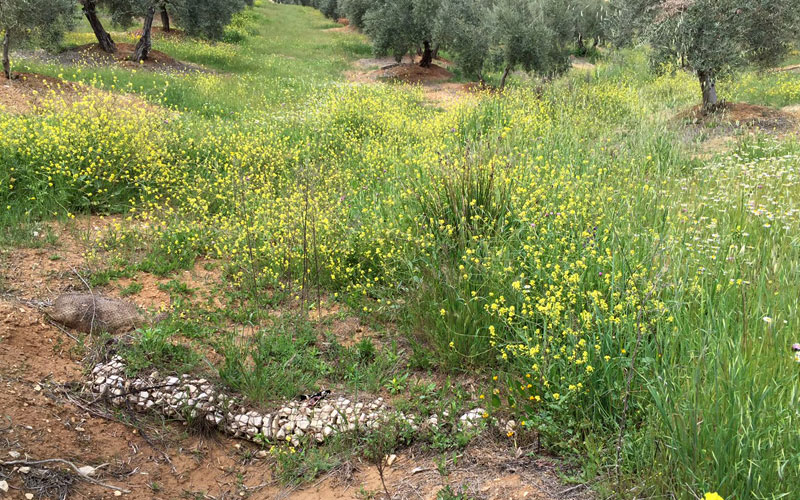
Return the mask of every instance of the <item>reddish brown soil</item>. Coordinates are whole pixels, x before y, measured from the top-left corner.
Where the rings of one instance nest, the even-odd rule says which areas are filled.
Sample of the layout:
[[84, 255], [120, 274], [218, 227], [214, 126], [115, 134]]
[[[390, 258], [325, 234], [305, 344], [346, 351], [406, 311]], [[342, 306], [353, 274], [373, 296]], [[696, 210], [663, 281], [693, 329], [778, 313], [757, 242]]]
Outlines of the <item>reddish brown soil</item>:
[[[197, 436], [178, 423], [162, 422], [155, 417], [109, 410], [101, 404], [92, 404], [64, 384], [83, 381], [91, 348], [77, 343], [72, 334], [47, 323], [40, 306], [66, 290], [85, 287], [74, 271], [90, 269], [100, 263], [83, 259], [95, 235], [109, 225], [122, 222], [115, 218], [92, 217], [79, 220], [67, 226], [52, 225], [55, 247], [40, 241], [40, 248], [0, 249], [0, 448], [0, 462], [12, 460], [11, 454], [20, 453], [19, 459], [37, 460], [57, 458], [69, 460], [79, 466], [91, 465], [99, 468], [98, 480], [130, 490], [121, 497], [140, 500], [177, 498], [328, 499], [383, 498], [376, 469], [356, 459], [311, 483], [298, 487], [284, 487], [275, 480], [270, 455], [258, 459], [259, 446], [217, 435]], [[546, 459], [533, 459], [514, 449], [509, 442], [486, 435], [463, 450], [446, 479], [437, 472], [435, 456], [412, 448], [402, 453], [386, 473], [386, 483], [394, 498], [435, 499], [438, 491], [447, 483], [455, 490], [463, 489], [479, 499], [549, 500], [557, 498], [592, 498], [586, 490], [574, 490], [567, 496], [558, 495], [569, 488], [559, 481], [560, 467]], [[191, 284], [197, 295], [212, 294], [219, 280], [218, 271], [207, 271], [200, 262], [194, 269], [166, 279], [140, 274], [135, 278], [145, 289], [129, 298], [143, 306], [156, 307], [168, 300], [166, 293], [158, 290], [158, 283], [174, 278]], [[366, 328], [333, 304], [322, 308], [322, 320], [337, 336], [368, 334]], [[12, 467], [0, 465], [0, 478], [9, 481], [9, 498], [24, 498], [24, 493], [38, 493], [23, 483], [23, 475]], [[113, 498], [111, 490], [79, 481], [73, 485], [69, 498]], [[102, 289], [110, 295], [118, 293], [121, 282]]]
[[491, 88], [485, 88], [476, 82], [463, 83], [449, 82], [453, 75], [447, 69], [452, 63], [445, 59], [436, 59], [436, 63], [430, 68], [423, 68], [416, 64], [414, 57], [405, 56], [400, 65], [392, 58], [385, 57], [381, 58], [363, 59], [356, 61], [355, 69], [346, 73], [348, 80], [354, 83], [364, 83], [373, 84], [383, 82], [395, 82], [419, 85], [424, 93], [427, 101], [434, 106], [444, 108], [449, 108], [467, 99], [473, 98], [484, 92], [493, 92]]
[[675, 120], [683, 124], [689, 124], [682, 129], [687, 142], [696, 143], [699, 138], [703, 139], [694, 158], [707, 159], [716, 154], [729, 151], [737, 142], [737, 137], [743, 134], [767, 133], [780, 138], [797, 133], [800, 122], [800, 114], [791, 107], [778, 109], [742, 103], [722, 103], [714, 113], [705, 113], [699, 105], [677, 114]]
[[773, 71], [776, 72], [795, 72], [800, 71], [800, 64], [793, 64], [795, 65], [791, 65], [782, 67], [774, 68]]
[[0, 76], [0, 110], [13, 113], [26, 113], [45, 99], [59, 97], [70, 102], [87, 89], [81, 84], [69, 82], [46, 76], [27, 73], [14, 73], [12, 81]]
[[397, 81], [414, 84], [437, 83], [449, 80], [454, 76], [449, 71], [438, 65], [432, 64], [430, 68], [424, 68], [416, 64], [401, 64], [385, 69], [376, 70], [375, 79], [380, 79]]
[[116, 54], [110, 54], [102, 50], [98, 44], [94, 43], [73, 48], [59, 54], [59, 59], [74, 64], [83, 64], [103, 66], [114, 65], [130, 68], [142, 68], [152, 70], [184, 71], [198, 68], [194, 65], [181, 62], [158, 50], [151, 50], [147, 59], [140, 63], [129, 60], [135, 50], [135, 45], [126, 43], [116, 43], [117, 50]]
[[119, 107], [143, 106], [152, 111], [163, 113], [163, 109], [131, 94], [122, 94], [109, 92], [86, 85], [37, 74], [25, 73], [16, 73], [11, 81], [0, 76], [0, 111], [16, 114], [34, 112], [46, 102], [56, 106], [67, 106], [76, 102], [88, 94], [102, 95], [105, 102], [110, 102], [110, 106]]
[[796, 126], [798, 121], [796, 116], [778, 109], [744, 103], [721, 103], [713, 113], [704, 113], [701, 105], [694, 107], [679, 114], [677, 118], [697, 125], [718, 124], [723, 124], [738, 127], [757, 128], [767, 131], [781, 132], [791, 130]]

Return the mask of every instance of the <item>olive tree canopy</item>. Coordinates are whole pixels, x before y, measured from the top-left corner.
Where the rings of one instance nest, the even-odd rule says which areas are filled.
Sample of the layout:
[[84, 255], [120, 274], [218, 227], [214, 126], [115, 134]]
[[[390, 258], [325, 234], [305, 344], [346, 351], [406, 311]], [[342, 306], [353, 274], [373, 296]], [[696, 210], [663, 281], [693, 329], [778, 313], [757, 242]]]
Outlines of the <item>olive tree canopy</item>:
[[704, 111], [712, 111], [718, 104], [716, 82], [720, 76], [750, 64], [766, 67], [778, 64], [790, 48], [790, 44], [797, 39], [798, 19], [800, 15], [800, 0], [618, 0], [618, 32], [625, 38], [637, 36], [651, 45], [653, 62], [657, 64], [672, 62], [694, 72], [699, 80]]
[[377, 53], [393, 55], [398, 62], [402, 60], [403, 56], [418, 48], [422, 47], [422, 57], [419, 64], [423, 67], [428, 67], [432, 64], [434, 49], [437, 45], [434, 39], [434, 28], [440, 5], [440, 0], [378, 0], [373, 7], [366, 12], [363, 19], [363, 30], [371, 39]]
[[510, 72], [516, 68], [521, 68], [527, 72], [534, 72], [546, 75], [555, 75], [569, 68], [569, 24], [564, 16], [569, 16], [568, 12], [558, 8], [554, 0], [498, 0], [491, 10], [489, 16], [492, 32], [492, 44], [498, 53], [504, 67], [503, 76], [500, 85], [502, 89]]
[[73, 0], [0, 0], [0, 30], [3, 34], [3, 53], [2, 57], [3, 73], [7, 79], [11, 79], [11, 72], [10, 49], [11, 44], [26, 40], [33, 40], [44, 47], [54, 47], [59, 43], [65, 31], [71, 27], [74, 21], [75, 7]]

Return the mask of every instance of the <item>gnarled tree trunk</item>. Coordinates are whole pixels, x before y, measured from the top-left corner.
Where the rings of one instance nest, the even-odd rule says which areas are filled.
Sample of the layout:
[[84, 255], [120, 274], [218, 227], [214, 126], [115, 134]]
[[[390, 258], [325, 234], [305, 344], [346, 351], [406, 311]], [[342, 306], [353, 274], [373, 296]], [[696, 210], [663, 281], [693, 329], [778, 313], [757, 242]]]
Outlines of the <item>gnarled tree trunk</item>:
[[170, 18], [165, 6], [161, 5], [161, 13], [162, 28], [164, 32], [168, 32], [171, 30], [170, 25]]
[[131, 57], [132, 61], [139, 62], [146, 59], [152, 47], [151, 36], [152, 26], [155, 14], [155, 7], [150, 7], [145, 18], [141, 37], [136, 46], [134, 52]]
[[94, 0], [82, 0], [83, 12], [93, 30], [94, 33], [102, 50], [109, 53], [115, 53], [117, 49], [115, 44], [109, 33], [104, 28], [96, 13], [96, 5]]
[[506, 84], [507, 79], [511, 71], [511, 65], [507, 66], [506, 67], [502, 76], [500, 84], [500, 90], [503, 90]]
[[703, 112], [713, 112], [718, 104], [718, 99], [715, 86], [716, 80], [712, 71], [698, 71], [698, 77], [700, 82], [702, 93], [702, 106]]
[[5, 77], [10, 80], [11, 78], [10, 55], [9, 57], [10, 47], [10, 36], [7, 28], [3, 38], [2, 48], [2, 60], [3, 72]]
[[423, 43], [424, 47], [422, 57], [420, 61], [419, 66], [426, 68], [430, 68], [433, 60], [433, 53], [431, 47], [430, 41], [424, 41]]
[[578, 53], [581, 56], [585, 56], [587, 53], [587, 49], [585, 44], [583, 35], [582, 33], [578, 33], [577, 41], [577, 45]]

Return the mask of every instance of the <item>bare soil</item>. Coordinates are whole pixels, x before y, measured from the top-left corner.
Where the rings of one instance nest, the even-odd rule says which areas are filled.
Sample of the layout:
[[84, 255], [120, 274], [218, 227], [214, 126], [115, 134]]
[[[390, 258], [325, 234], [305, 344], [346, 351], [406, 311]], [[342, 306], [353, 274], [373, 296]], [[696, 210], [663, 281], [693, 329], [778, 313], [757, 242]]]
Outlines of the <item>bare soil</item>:
[[86, 91], [86, 87], [80, 84], [69, 82], [46, 76], [28, 73], [15, 73], [10, 81], [0, 76], [0, 110], [17, 114], [26, 113], [46, 99], [57, 97], [70, 102]]
[[116, 43], [117, 51], [114, 55], [103, 51], [97, 43], [93, 43], [71, 48], [56, 54], [50, 54], [41, 50], [16, 52], [19, 57], [33, 59], [48, 63], [63, 65], [71, 65], [95, 67], [116, 66], [132, 69], [141, 69], [166, 73], [207, 72], [212, 71], [196, 64], [179, 61], [158, 50], [151, 50], [147, 59], [140, 63], [130, 60], [136, 46], [128, 43]]
[[784, 132], [794, 129], [797, 125], [798, 121], [796, 116], [778, 109], [744, 103], [725, 103], [720, 104], [713, 113], [705, 113], [700, 105], [694, 107], [679, 114], [678, 118], [696, 125], [727, 125], [737, 127], [757, 128], [765, 131]]
[[579, 70], [590, 71], [596, 69], [596, 65], [592, 63], [586, 58], [580, 57], [570, 56], [571, 67]]
[[771, 71], [778, 72], [796, 72], [800, 71], [800, 64], [793, 64], [795, 65], [791, 65], [782, 67], [775, 68]]
[[[90, 217], [65, 225], [51, 224], [55, 245], [40, 242], [39, 248], [17, 248], [0, 251], [0, 406], [0, 462], [15, 460], [65, 459], [79, 467], [90, 465], [98, 468], [97, 480], [130, 490], [121, 497], [135, 499], [172, 499], [176, 498], [331, 499], [384, 498], [376, 469], [355, 458], [309, 485], [283, 486], [273, 476], [270, 455], [259, 457], [259, 446], [218, 435], [197, 435], [181, 424], [161, 420], [158, 416], [109, 409], [100, 402], [85, 400], [78, 390], [87, 370], [86, 357], [91, 352], [75, 334], [52, 325], [43, 315], [43, 306], [63, 292], [86, 287], [74, 271], [87, 270], [98, 263], [84, 259], [94, 237], [107, 226], [121, 222], [115, 217]], [[461, 451], [455, 463], [449, 462], [449, 477], [440, 476], [434, 459], [438, 456], [412, 447], [401, 453], [386, 474], [386, 483], [394, 499], [418, 498], [433, 500], [441, 488], [449, 484], [453, 491], [465, 490], [476, 498], [504, 500], [592, 499], [590, 491], [562, 484], [558, 475], [569, 471], [547, 457], [531, 458], [505, 440], [486, 434]], [[199, 262], [193, 269], [165, 279], [139, 273], [135, 279], [144, 290], [128, 298], [145, 308], [157, 308], [168, 302], [168, 295], [157, 284], [172, 278], [187, 282], [200, 295], [212, 294], [220, 279], [217, 270], [207, 270], [206, 262]], [[58, 476], [48, 471], [35, 481], [37, 469], [64, 470], [59, 465], [35, 466], [25, 475], [17, 467], [0, 465], [0, 479], [9, 482], [9, 498], [24, 498], [24, 492], [39, 495], [47, 484], [56, 484]], [[324, 306], [321, 317], [342, 340], [371, 334], [358, 319], [351, 318], [337, 306]], [[67, 498], [114, 498], [111, 490], [73, 478]], [[103, 292], [115, 296], [126, 282], [104, 287]]]
[[28, 73], [15, 73], [11, 81], [0, 76], [0, 111], [16, 114], [21, 114], [34, 112], [46, 102], [58, 106], [67, 106], [79, 100], [88, 94], [102, 95], [105, 101], [116, 107], [143, 106], [150, 110], [155, 111], [163, 109], [133, 95], [108, 92], [91, 86], [38, 74]]
[[450, 80], [454, 75], [447, 70], [437, 64], [433, 64], [428, 68], [423, 68], [417, 64], [409, 63], [400, 63], [402, 64], [391, 65], [369, 72], [364, 75], [365, 79], [394, 81], [412, 84], [422, 84], [439, 83]]
[[675, 120], [683, 125], [685, 139], [690, 142], [696, 142], [699, 136], [703, 138], [697, 158], [707, 158], [714, 154], [730, 150], [741, 134], [767, 133], [780, 138], [797, 133], [800, 126], [800, 109], [789, 107], [779, 109], [743, 103], [722, 103], [714, 113], [704, 113], [700, 104], [676, 115]]
[[452, 63], [439, 58], [430, 68], [423, 68], [416, 64], [414, 57], [405, 56], [400, 64], [393, 58], [388, 57], [382, 58], [361, 59], [355, 62], [356, 69], [347, 72], [348, 80], [354, 83], [368, 84], [385, 83], [397, 83], [419, 85], [431, 105], [443, 108], [449, 108], [467, 99], [475, 97], [482, 89], [478, 83], [474, 82], [467, 83], [451, 82], [453, 75], [445, 68]]

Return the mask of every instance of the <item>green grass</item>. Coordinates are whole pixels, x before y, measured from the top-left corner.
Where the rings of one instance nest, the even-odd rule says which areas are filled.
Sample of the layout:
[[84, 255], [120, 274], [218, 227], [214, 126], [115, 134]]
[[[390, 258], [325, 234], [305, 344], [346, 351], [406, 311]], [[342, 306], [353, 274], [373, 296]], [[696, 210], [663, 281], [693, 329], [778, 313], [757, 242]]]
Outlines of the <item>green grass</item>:
[[[190, 306], [191, 292], [176, 280], [165, 286], [177, 303], [171, 322], [145, 331], [126, 354], [134, 370], [155, 366], [174, 371], [207, 370], [195, 347], [213, 348], [222, 355], [218, 377], [255, 402], [266, 404], [334, 384], [344, 389], [393, 393], [396, 406], [426, 415], [478, 405], [526, 424], [519, 435], [583, 463], [585, 477], [623, 498], [662, 496], [696, 498], [715, 490], [726, 498], [788, 498], [800, 488], [799, 373], [787, 350], [800, 326], [797, 278], [800, 273], [799, 141], [760, 133], [738, 135], [733, 150], [705, 153], [674, 115], [700, 101], [696, 78], [682, 72], [652, 73], [643, 49], [606, 53], [593, 73], [571, 73], [552, 82], [519, 82], [506, 92], [439, 111], [426, 105], [421, 90], [402, 86], [353, 86], [342, 81], [349, 63], [370, 53], [361, 36], [324, 31], [333, 25], [308, 8], [263, 3], [238, 21], [236, 43], [157, 40], [155, 48], [217, 71], [177, 76], [118, 69], [70, 69], [31, 64], [29, 69], [131, 93], [172, 108], [175, 115], [140, 107], [110, 110], [95, 100], [20, 118], [0, 114], [0, 185], [16, 186], [0, 192], [3, 245], [44, 244], [30, 235], [43, 220], [85, 213], [126, 213], [134, 222], [103, 236], [96, 249], [120, 264], [91, 276], [96, 286], [141, 270], [167, 277], [193, 266], [198, 255], [220, 260], [227, 287], [224, 310]], [[364, 318], [394, 323], [409, 338], [346, 346], [315, 328], [304, 314], [270, 317], [272, 308], [302, 308], [301, 294], [312, 296], [320, 289]], [[748, 71], [718, 82], [722, 98], [777, 107], [800, 104], [800, 74], [760, 74]], [[306, 478], [335, 466], [332, 456], [313, 450], [283, 457], [286, 481]], [[462, 448], [469, 436], [435, 434], [421, 438], [436, 451]], [[467, 372], [479, 380], [479, 394], [467, 391], [456, 382]], [[431, 387], [426, 376], [435, 370], [453, 378]], [[227, 322], [261, 326], [245, 337]], [[83, 44], [90, 39], [85, 27], [68, 41]]]
[[[330, 82], [339, 79], [351, 60], [360, 57], [370, 57], [371, 50], [360, 34], [333, 34], [324, 30], [338, 25], [320, 17], [309, 8], [297, 6], [283, 6], [265, 2], [259, 9], [247, 11], [241, 29], [251, 33], [238, 43], [213, 43], [192, 39], [179, 40], [155, 37], [152, 49], [164, 52], [179, 60], [201, 65], [214, 72], [167, 75], [140, 70], [133, 71], [116, 68], [80, 68], [71, 70], [54, 65], [36, 64], [30, 61], [19, 61], [18, 71], [30, 71], [86, 83], [104, 88], [131, 92], [162, 105], [175, 107], [204, 117], [237, 118], [242, 114], [250, 116], [279, 108], [289, 111], [302, 105], [305, 99]], [[67, 48], [92, 43], [95, 39], [87, 21], [82, 17], [78, 30], [67, 37]], [[135, 43], [137, 39], [129, 33], [140, 27], [132, 26], [111, 33], [116, 42]], [[113, 29], [109, 19], [105, 19], [108, 28]]]
[[148, 369], [155, 369], [169, 372], [186, 373], [192, 371], [200, 361], [198, 354], [190, 348], [174, 341], [175, 333], [166, 328], [158, 327], [142, 329], [130, 344], [126, 345], [120, 352], [121, 356], [126, 360], [126, 365], [129, 375], [136, 375], [141, 371]]
[[138, 294], [142, 290], [143, 286], [139, 283], [135, 282], [134, 281], [120, 290], [120, 297], [126, 297]]

